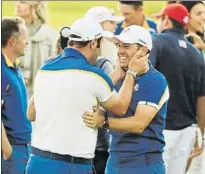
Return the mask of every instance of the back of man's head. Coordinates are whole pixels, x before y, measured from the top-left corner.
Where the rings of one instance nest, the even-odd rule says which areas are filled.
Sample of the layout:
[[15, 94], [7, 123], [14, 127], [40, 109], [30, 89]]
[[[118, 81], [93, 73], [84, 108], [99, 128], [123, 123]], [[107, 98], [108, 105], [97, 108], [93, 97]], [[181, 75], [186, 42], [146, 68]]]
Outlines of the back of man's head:
[[24, 24], [25, 22], [22, 18], [18, 17], [3, 17], [1, 25], [2, 42], [1, 43], [2, 48], [6, 47], [9, 39], [12, 35], [13, 36], [18, 37], [20, 35], [19, 26], [20, 24]]
[[128, 1], [124, 0], [120, 0], [118, 1], [122, 4], [131, 5], [135, 7], [136, 8], [141, 7], [139, 6], [143, 6], [143, 1]]

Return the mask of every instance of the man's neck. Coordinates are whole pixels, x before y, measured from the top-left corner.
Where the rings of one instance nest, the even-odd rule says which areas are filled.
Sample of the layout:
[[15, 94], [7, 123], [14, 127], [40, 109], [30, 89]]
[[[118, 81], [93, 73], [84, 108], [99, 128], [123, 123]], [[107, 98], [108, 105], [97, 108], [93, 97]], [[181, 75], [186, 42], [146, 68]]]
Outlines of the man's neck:
[[7, 56], [8, 59], [14, 64], [16, 60], [17, 56], [11, 51], [7, 48], [2, 48], [2, 53]]

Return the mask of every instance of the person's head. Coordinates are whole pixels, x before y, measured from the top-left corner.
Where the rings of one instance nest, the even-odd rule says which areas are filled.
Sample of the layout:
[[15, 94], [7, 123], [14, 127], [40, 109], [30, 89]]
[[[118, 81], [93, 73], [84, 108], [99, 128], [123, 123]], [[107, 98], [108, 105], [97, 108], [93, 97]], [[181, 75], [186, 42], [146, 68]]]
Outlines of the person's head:
[[123, 30], [121, 34], [117, 36], [115, 36], [116, 41], [117, 39], [118, 49], [118, 53], [120, 64], [121, 67], [125, 70], [129, 69], [128, 68], [129, 63], [131, 59], [136, 53], [137, 52], [139, 52], [140, 56], [144, 56], [150, 52], [152, 48], [152, 40], [150, 32], [146, 29], [140, 26], [135, 25], [131, 25]]
[[[31, 22], [31, 23], [35, 22], [36, 19], [40, 19], [42, 22], [43, 23], [48, 23], [48, 12], [47, 5], [45, 1], [18, 1], [16, 4], [16, 15], [21, 17], [25, 19], [26, 22]], [[29, 20], [31, 21], [26, 21]]]
[[203, 2], [201, 1], [181, 1], [181, 5], [182, 4], [186, 7], [189, 12], [190, 16], [188, 26], [188, 30], [190, 30], [192, 32], [198, 32], [202, 33], [204, 32], [205, 18], [205, 6]]
[[101, 55], [102, 39], [103, 35], [104, 37], [106, 33], [110, 37], [112, 37], [111, 32], [104, 32], [100, 24], [95, 20], [92, 18], [84, 17], [75, 21], [72, 25], [70, 29], [69, 42], [69, 44], [68, 42], [69, 47], [73, 48], [77, 50], [83, 54], [91, 64], [94, 64], [96, 62], [96, 58]]
[[116, 16], [114, 15], [114, 11], [103, 6], [95, 6], [97, 7], [93, 7], [86, 12], [85, 17], [90, 17], [94, 19], [102, 25], [103, 30], [108, 31], [115, 33], [116, 27], [117, 29], [117, 24], [123, 21], [124, 19], [124, 17], [120, 16]]
[[18, 17], [3, 17], [1, 25], [1, 29], [2, 39], [1, 45], [3, 49], [7, 49], [11, 52], [17, 57], [24, 55], [24, 50], [26, 46], [28, 43], [28, 39], [27, 30], [25, 25], [25, 21], [22, 18]]
[[179, 3], [181, 1], [176, 1], [170, 0], [166, 2], [168, 3], [166, 4], [170, 4]]
[[121, 15], [125, 17], [125, 22], [124, 20], [126, 27], [127, 27], [131, 25], [141, 25], [139, 26], [143, 25], [144, 17], [143, 1], [126, 1], [120, 0], [119, 3], [119, 8]]
[[157, 19], [158, 17], [157, 29], [159, 33], [167, 29], [174, 28], [178, 28], [184, 30], [185, 27], [187, 26], [189, 18], [189, 14], [187, 10], [183, 5], [179, 4], [168, 4], [163, 10], [163, 11], [158, 14], [152, 15], [155, 16]]

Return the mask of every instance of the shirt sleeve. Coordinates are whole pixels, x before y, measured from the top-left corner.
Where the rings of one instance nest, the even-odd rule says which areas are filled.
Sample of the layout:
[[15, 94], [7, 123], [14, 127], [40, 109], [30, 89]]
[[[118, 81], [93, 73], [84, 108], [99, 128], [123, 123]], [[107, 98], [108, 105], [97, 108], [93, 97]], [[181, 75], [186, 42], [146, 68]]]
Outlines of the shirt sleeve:
[[142, 95], [141, 94], [139, 100], [138, 104], [141, 105], [149, 105], [156, 108], [158, 111], [164, 104], [164, 103], [168, 101], [169, 97], [169, 89], [166, 80], [163, 75], [157, 75], [152, 79], [153, 80], [146, 83], [148, 84], [144, 86], [141, 91], [140, 91]]
[[99, 74], [96, 74], [94, 77], [93, 87], [94, 93], [94, 94], [99, 102], [101, 103], [107, 101], [114, 93], [115, 92], [113, 83], [112, 82], [108, 75], [103, 72]]
[[113, 68], [112, 64], [108, 61], [107, 61], [103, 64], [102, 69], [106, 74], [110, 74], [113, 70]]

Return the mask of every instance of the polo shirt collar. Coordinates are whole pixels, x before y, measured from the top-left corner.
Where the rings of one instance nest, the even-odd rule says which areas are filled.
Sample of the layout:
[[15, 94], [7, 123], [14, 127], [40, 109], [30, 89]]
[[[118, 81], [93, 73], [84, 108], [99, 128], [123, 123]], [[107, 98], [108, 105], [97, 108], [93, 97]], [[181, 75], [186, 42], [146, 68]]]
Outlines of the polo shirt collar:
[[182, 35], [184, 35], [184, 31], [182, 29], [176, 28], [170, 28], [172, 29], [167, 29], [162, 32], [163, 33], [176, 33]]
[[4, 57], [4, 61], [7, 66], [11, 68], [15, 68], [15, 66], [16, 64], [17, 67], [20, 63], [20, 60], [18, 59], [16, 59], [15, 64], [15, 65], [14, 65], [10, 59], [9, 60], [8, 56], [2, 53], [3, 57]]
[[70, 57], [74, 57], [78, 59], [82, 59], [87, 61], [86, 57], [81, 53], [78, 51], [72, 48], [65, 48], [62, 54], [62, 58]]

